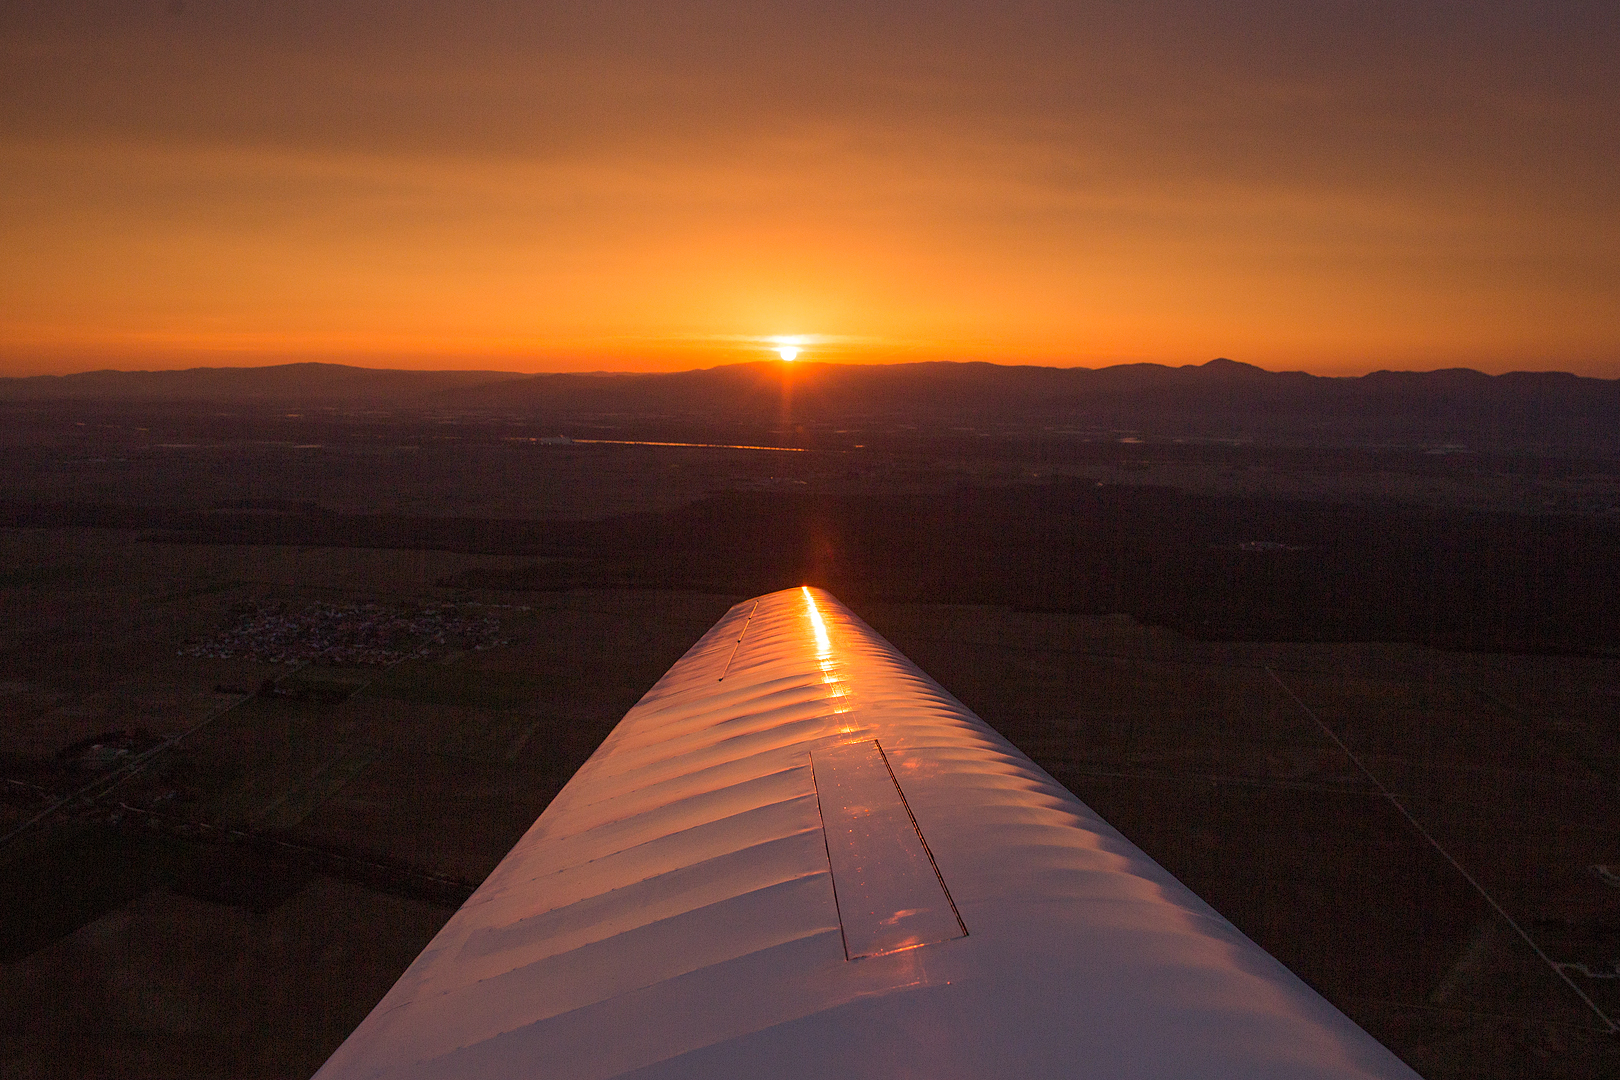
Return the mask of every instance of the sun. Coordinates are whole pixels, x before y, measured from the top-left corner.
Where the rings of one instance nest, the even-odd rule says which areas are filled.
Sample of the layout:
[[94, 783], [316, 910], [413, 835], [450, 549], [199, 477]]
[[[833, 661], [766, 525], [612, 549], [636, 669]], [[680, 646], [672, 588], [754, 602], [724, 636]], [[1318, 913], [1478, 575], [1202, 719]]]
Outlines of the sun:
[[778, 336], [765, 339], [765, 343], [774, 349], [783, 362], [792, 362], [800, 355], [803, 346], [807, 343], [807, 339], [801, 336]]

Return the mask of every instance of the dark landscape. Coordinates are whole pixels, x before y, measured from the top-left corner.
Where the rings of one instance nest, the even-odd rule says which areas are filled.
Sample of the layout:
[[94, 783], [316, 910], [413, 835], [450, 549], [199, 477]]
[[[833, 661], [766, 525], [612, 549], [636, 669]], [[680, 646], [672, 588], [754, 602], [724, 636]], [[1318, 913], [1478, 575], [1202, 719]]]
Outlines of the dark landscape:
[[1327, 379], [1218, 361], [1198, 367], [1007, 368], [990, 365], [746, 365], [666, 375], [513, 376], [494, 372], [376, 372], [325, 365], [0, 379], [0, 1029], [0, 1076], [308, 1076], [353, 1028], [641, 694], [737, 599], [808, 582], [826, 587], [1143, 849], [1430, 1080], [1442, 1077], [1587, 1077], [1619, 1072], [1620, 849], [1620, 381], [1453, 371]]

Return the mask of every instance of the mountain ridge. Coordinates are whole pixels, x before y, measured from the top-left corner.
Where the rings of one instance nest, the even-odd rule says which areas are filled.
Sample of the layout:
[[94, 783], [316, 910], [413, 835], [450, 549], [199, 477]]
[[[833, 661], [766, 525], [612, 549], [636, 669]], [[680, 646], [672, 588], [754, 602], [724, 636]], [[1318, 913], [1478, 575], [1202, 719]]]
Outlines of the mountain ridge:
[[101, 369], [58, 375], [0, 376], [0, 399], [94, 396], [159, 396], [155, 391], [202, 393], [243, 388], [256, 384], [263, 390], [329, 391], [366, 382], [374, 385], [413, 384], [425, 392], [489, 384], [569, 380], [600, 382], [645, 382], [750, 371], [929, 372], [963, 372], [1048, 373], [1054, 377], [1115, 379], [1284, 380], [1343, 385], [1394, 381], [1440, 383], [1466, 380], [1472, 383], [1550, 381], [1583, 385], [1620, 387], [1620, 381], [1559, 371], [1513, 371], [1492, 375], [1471, 368], [1457, 367], [1423, 371], [1380, 369], [1357, 376], [1318, 375], [1298, 370], [1276, 371], [1218, 356], [1202, 364], [1169, 365], [1145, 361], [1096, 367], [996, 363], [988, 361], [923, 361], [887, 364], [846, 364], [800, 360], [791, 367], [776, 361], [756, 361], [664, 372], [587, 372], [528, 373], [493, 369], [397, 369], [309, 361], [254, 366], [201, 366], [179, 369]]
[[196, 404], [349, 408], [370, 407], [520, 415], [564, 428], [583, 419], [737, 425], [786, 430], [785, 425], [853, 426], [883, 424], [920, 430], [971, 429], [1004, 433], [1083, 430], [1156, 436], [1325, 442], [1412, 441], [1507, 447], [1542, 446], [1620, 454], [1620, 382], [1560, 372], [1518, 372], [1490, 375], [1463, 367], [1424, 372], [1375, 371], [1361, 376], [1318, 376], [1303, 372], [1274, 372], [1223, 357], [1200, 365], [1127, 364], [1094, 369], [940, 361], [887, 365], [757, 362], [662, 373], [525, 374], [495, 371], [414, 371], [316, 363], [153, 372], [96, 371], [72, 375], [0, 379], [0, 402], [16, 405], [124, 403], [183, 407]]

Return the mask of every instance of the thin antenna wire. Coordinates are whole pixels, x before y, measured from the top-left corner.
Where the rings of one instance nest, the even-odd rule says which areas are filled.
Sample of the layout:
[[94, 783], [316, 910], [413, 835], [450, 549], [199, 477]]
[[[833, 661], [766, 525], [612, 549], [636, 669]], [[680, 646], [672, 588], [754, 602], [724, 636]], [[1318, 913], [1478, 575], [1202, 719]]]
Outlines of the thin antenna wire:
[[1377, 788], [1382, 795], [1440, 855], [1456, 869], [1463, 877], [1533, 950], [1561, 980], [1567, 984], [1603, 1023], [1610, 1034], [1620, 1033], [1620, 1028], [1569, 976], [1565, 968], [1550, 958], [1500, 904], [1482, 886], [1416, 819], [1401, 802], [1361, 761], [1319, 716], [1281, 679], [1271, 667], [1266, 666], [1266, 672], [1345, 754], [1349, 759]]

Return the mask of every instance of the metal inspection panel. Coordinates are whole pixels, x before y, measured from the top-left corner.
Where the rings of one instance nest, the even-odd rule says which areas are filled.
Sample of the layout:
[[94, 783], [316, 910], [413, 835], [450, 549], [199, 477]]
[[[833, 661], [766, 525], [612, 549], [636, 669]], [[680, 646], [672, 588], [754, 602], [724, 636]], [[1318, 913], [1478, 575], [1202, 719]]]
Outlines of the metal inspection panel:
[[966, 936], [966, 931], [878, 742], [865, 740], [812, 751], [813, 769], [847, 959], [878, 955]]

